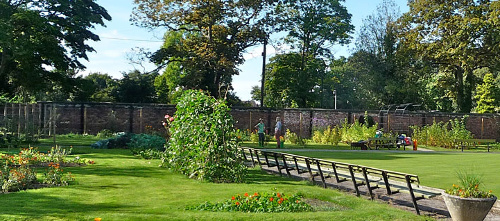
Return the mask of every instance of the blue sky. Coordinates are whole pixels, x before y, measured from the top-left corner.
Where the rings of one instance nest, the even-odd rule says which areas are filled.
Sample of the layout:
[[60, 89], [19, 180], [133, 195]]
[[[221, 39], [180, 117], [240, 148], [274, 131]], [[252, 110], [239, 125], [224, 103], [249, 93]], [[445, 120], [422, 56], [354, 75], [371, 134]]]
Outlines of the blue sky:
[[[115, 78], [121, 78], [123, 72], [128, 72], [135, 69], [143, 71], [149, 71], [154, 69], [154, 65], [145, 63], [143, 66], [137, 64], [133, 64], [126, 58], [134, 55], [135, 48], [143, 48], [150, 51], [156, 51], [162, 44], [162, 37], [165, 30], [150, 30], [143, 28], [133, 26], [129, 20], [133, 7], [133, 0], [97, 0], [97, 3], [106, 8], [112, 17], [112, 21], [106, 22], [106, 27], [96, 27], [94, 32], [100, 36], [101, 41], [97, 42], [87, 42], [97, 51], [89, 54], [89, 61], [81, 62], [88, 68], [82, 73], [83, 75], [93, 72], [107, 73]], [[250, 90], [253, 85], [260, 85], [262, 63], [262, 46], [257, 46], [248, 49], [244, 56], [247, 61], [239, 67], [240, 71], [239, 75], [233, 77], [233, 86], [238, 97], [243, 100], [251, 100]], [[384, 0], [346, 0], [343, 4], [352, 15], [352, 23], [356, 28], [355, 35], [358, 32], [363, 20], [369, 15], [373, 14], [377, 6]], [[354, 45], [355, 36], [353, 36], [352, 44], [344, 46], [334, 46], [332, 49], [336, 57], [344, 56], [348, 56]], [[399, 7], [402, 13], [408, 12], [407, 0], [394, 0]], [[268, 48], [268, 57], [272, 56], [273, 48]]]

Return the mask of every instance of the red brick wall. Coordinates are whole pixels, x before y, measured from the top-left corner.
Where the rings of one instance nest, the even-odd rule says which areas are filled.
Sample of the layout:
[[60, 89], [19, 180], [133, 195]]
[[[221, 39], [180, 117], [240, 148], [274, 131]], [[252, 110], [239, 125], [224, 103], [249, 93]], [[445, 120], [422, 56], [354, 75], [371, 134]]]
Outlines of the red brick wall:
[[[150, 104], [125, 104], [103, 103], [87, 103], [83, 104], [73, 103], [39, 103], [47, 108], [54, 104], [57, 108], [57, 133], [61, 134], [68, 133], [84, 133], [95, 134], [104, 129], [111, 129], [115, 131], [124, 131], [138, 133], [144, 132], [146, 126], [151, 126], [155, 129], [161, 129], [165, 114], [173, 115], [176, 107], [170, 105]], [[263, 118], [268, 134], [274, 134], [275, 118], [280, 115], [285, 128], [304, 137], [310, 137], [312, 129], [323, 129], [329, 126], [341, 125], [346, 119], [352, 123], [366, 113], [362, 111], [313, 109], [279, 109], [257, 108], [246, 108], [234, 107], [231, 112], [235, 121], [235, 127], [241, 130], [254, 130], [254, 126], [258, 123], [259, 118]], [[380, 124], [387, 130], [412, 134], [407, 126], [416, 125], [421, 126], [425, 124], [430, 125], [434, 122], [447, 122], [451, 119], [462, 118], [463, 114], [439, 113], [412, 113], [401, 116], [391, 113], [387, 116], [381, 117], [378, 111], [371, 111], [367, 113], [377, 122], [383, 121], [390, 124]], [[467, 129], [473, 133], [475, 138], [481, 138], [500, 139], [500, 114], [468, 114]], [[14, 107], [14, 112], [18, 111]]]

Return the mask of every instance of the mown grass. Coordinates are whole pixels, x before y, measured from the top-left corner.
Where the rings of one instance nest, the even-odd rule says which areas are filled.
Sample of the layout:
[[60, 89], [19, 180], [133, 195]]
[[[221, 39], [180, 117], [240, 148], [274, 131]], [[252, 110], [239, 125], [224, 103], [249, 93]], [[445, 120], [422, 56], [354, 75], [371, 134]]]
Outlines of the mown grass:
[[444, 189], [448, 189], [454, 184], [459, 184], [456, 174], [459, 171], [466, 171], [473, 172], [480, 175], [484, 182], [484, 187], [488, 190], [492, 190], [494, 194], [500, 194], [500, 177], [497, 172], [500, 167], [499, 154], [495, 153], [429, 152], [397, 151], [324, 151], [318, 150], [306, 151], [296, 151], [290, 150], [289, 152], [294, 154], [313, 157], [341, 162], [345, 162], [395, 171], [414, 174], [418, 175], [422, 184], [428, 186]]
[[[0, 220], [93, 220], [97, 217], [107, 220], [424, 220], [429, 218], [417, 216], [410, 212], [398, 210], [387, 205], [374, 202], [329, 189], [327, 190], [307, 183], [267, 174], [257, 169], [251, 169], [246, 183], [232, 184], [215, 184], [189, 179], [184, 176], [170, 172], [166, 169], [158, 167], [159, 160], [143, 160], [131, 155], [128, 150], [95, 150], [88, 148], [74, 148], [73, 152], [84, 158], [95, 160], [97, 164], [80, 167], [66, 168], [65, 170], [73, 173], [77, 180], [75, 184], [63, 187], [30, 190], [0, 195], [0, 203], [3, 207], [0, 211]], [[339, 209], [327, 211], [295, 213], [255, 214], [237, 212], [213, 212], [191, 211], [185, 210], [186, 207], [200, 204], [206, 201], [214, 202], [226, 200], [237, 194], [278, 191], [293, 194], [301, 193], [310, 198], [315, 198], [337, 204]]]

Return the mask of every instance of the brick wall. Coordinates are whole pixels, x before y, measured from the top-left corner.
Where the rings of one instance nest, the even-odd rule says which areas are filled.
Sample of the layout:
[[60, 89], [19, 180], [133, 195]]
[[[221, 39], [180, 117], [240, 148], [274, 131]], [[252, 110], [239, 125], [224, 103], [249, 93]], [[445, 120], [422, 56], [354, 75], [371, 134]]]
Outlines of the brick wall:
[[[156, 130], [162, 130], [162, 122], [165, 114], [171, 115], [175, 113], [175, 107], [171, 105], [151, 104], [90, 103], [89, 103], [63, 103], [41, 102], [28, 108], [36, 108], [29, 111], [28, 119], [41, 119], [35, 122], [45, 128], [49, 125], [50, 116], [57, 115], [56, 122], [56, 130], [57, 134], [74, 133], [84, 133], [95, 134], [104, 129], [140, 133], [145, 131], [146, 126], [150, 126]], [[269, 134], [274, 134], [275, 118], [280, 116], [285, 128], [304, 137], [310, 137], [313, 129], [323, 129], [329, 126], [341, 125], [346, 120], [351, 123], [364, 117], [365, 111], [345, 110], [311, 109], [278, 109], [233, 107], [231, 113], [235, 121], [235, 127], [242, 130], [253, 130], [259, 119], [263, 119]], [[446, 122], [451, 119], [462, 118], [463, 114], [439, 113], [412, 113], [401, 115], [390, 113], [381, 117], [378, 111], [369, 111], [368, 115], [376, 122], [387, 131], [410, 133], [408, 126], [412, 125], [429, 125], [434, 122]], [[500, 139], [500, 114], [468, 114], [469, 116], [466, 126], [473, 134], [475, 138]], [[9, 115], [19, 113], [19, 106], [8, 105], [0, 108], [7, 110], [5, 114]], [[24, 111], [22, 106], [20, 112]]]

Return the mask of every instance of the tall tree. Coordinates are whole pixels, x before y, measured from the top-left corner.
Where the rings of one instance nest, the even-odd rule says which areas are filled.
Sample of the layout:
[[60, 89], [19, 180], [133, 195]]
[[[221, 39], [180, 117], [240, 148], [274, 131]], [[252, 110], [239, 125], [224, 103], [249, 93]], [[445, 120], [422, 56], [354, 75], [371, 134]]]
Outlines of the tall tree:
[[305, 68], [306, 58], [310, 57], [314, 59], [318, 56], [330, 57], [332, 55], [329, 48], [334, 44], [338, 43], [343, 44], [349, 43], [351, 34], [355, 27], [350, 24], [352, 15], [348, 13], [346, 7], [340, 4], [344, 0], [286, 0], [279, 3], [276, 10], [280, 17], [278, 30], [286, 31], [287, 35], [285, 39], [285, 43], [291, 44], [293, 48], [297, 48], [301, 57], [301, 67]]
[[89, 30], [97, 25], [104, 25], [104, 20], [112, 20], [105, 9], [97, 4], [93, 0], [79, 1], [55, 0], [36, 0], [10, 1], [0, 1], [0, 40], [0, 86], [0, 92], [6, 93], [12, 96], [16, 93], [34, 94], [46, 89], [45, 85], [62, 84], [68, 77], [68, 70], [85, 68], [78, 59], [88, 59], [87, 53], [95, 50], [84, 42], [88, 40], [98, 41], [99, 37]]
[[154, 86], [154, 82], [158, 74], [154, 72], [152, 73], [141, 73], [137, 70], [125, 74], [119, 82], [117, 89], [114, 95], [116, 97], [116, 101], [120, 102], [133, 103], [152, 103], [156, 102], [156, 94]]
[[167, 36], [173, 36], [177, 44], [171, 44], [172, 39], [166, 38], [166, 44], [152, 56], [152, 60], [161, 68], [172, 62], [181, 62], [182, 85], [188, 88], [195, 88], [207, 90], [212, 95], [218, 97], [225, 97], [231, 89], [232, 76], [238, 74], [237, 66], [244, 62], [242, 54], [245, 49], [258, 43], [264, 35], [262, 28], [268, 17], [263, 11], [272, 1], [261, 0], [251, 1], [241, 0], [237, 1], [223, 0], [190, 1], [180, 0], [163, 1], [159, 0], [134, 0], [136, 6], [133, 13], [132, 20], [137, 25], [150, 28], [163, 27], [167, 29]]
[[469, 113], [472, 108], [472, 92], [476, 88], [477, 80], [472, 73], [476, 68], [489, 67], [495, 69], [500, 66], [500, 26], [500, 2], [492, 0], [458, 0], [450, 1], [421, 0], [410, 2], [410, 11], [403, 16], [399, 22], [402, 31], [400, 35], [406, 47], [417, 51], [422, 59], [431, 61], [440, 66], [440, 71], [450, 73], [454, 80], [453, 85], [449, 88], [456, 103], [456, 111]]
[[301, 62], [302, 56], [298, 53], [290, 53], [286, 54], [282, 54], [272, 57], [266, 71], [266, 81], [265, 86], [266, 96], [264, 100], [265, 106], [270, 107], [290, 108], [303, 107], [318, 107], [320, 102], [320, 94], [321, 88], [318, 87], [319, 80], [319, 76], [322, 75], [326, 67], [325, 62], [321, 59], [306, 58], [305, 63], [306, 61], [304, 69]]

